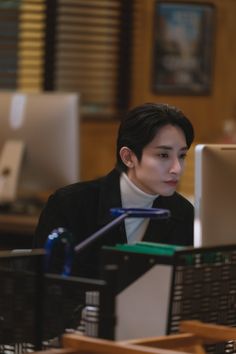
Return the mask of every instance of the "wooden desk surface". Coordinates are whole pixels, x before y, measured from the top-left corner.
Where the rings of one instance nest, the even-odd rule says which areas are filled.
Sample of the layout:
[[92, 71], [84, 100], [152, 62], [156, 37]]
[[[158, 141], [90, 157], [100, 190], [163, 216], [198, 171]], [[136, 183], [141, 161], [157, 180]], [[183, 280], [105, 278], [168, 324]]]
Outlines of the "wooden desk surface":
[[33, 234], [38, 221], [39, 215], [37, 216], [26, 215], [8, 214], [1, 214], [0, 217], [0, 233], [12, 233], [21, 235], [22, 234], [32, 236]]

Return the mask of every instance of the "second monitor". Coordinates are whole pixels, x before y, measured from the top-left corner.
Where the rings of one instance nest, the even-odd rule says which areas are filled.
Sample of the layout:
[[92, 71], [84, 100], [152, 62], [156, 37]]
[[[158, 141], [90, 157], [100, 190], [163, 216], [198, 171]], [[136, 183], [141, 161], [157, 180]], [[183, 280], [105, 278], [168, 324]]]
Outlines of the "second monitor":
[[222, 144], [201, 144], [196, 146], [195, 151], [195, 213], [194, 244], [195, 247], [231, 244], [236, 244], [236, 157], [236, 145]]
[[[79, 128], [78, 95], [73, 93], [22, 93], [0, 92], [0, 104], [1, 108], [0, 117], [1, 124], [0, 137], [0, 170], [2, 188], [1, 189], [1, 200], [7, 202], [20, 197], [33, 197], [41, 192], [52, 191], [62, 186], [79, 181], [79, 165], [80, 161], [79, 140]], [[13, 185], [9, 185], [11, 175], [16, 179], [15, 192]], [[14, 177], [18, 172], [13, 170], [17, 163], [19, 164], [19, 175]], [[4, 158], [1, 154], [4, 150], [11, 157]], [[17, 151], [19, 156], [18, 162], [16, 159]], [[19, 161], [22, 156], [22, 162]], [[11, 159], [14, 160], [11, 165]]]

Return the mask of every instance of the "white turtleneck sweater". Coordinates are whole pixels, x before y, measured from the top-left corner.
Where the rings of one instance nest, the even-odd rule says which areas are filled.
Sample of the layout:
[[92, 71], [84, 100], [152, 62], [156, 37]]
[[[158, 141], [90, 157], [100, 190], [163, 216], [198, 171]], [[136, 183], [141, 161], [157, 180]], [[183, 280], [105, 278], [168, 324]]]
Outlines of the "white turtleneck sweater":
[[[152, 207], [153, 202], [159, 195], [154, 195], [148, 194], [139, 189], [128, 177], [126, 173], [122, 173], [120, 179], [120, 184], [122, 207], [125, 208], [147, 208]], [[125, 222], [125, 227], [127, 238], [127, 242], [130, 244], [136, 243], [142, 239], [148, 226], [150, 218], [126, 218], [124, 222]]]

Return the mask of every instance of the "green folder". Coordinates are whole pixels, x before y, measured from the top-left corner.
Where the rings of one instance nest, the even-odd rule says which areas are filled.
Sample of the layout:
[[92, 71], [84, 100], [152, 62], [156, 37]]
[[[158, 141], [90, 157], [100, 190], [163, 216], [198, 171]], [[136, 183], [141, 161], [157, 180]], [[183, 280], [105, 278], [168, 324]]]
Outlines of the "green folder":
[[172, 256], [175, 252], [181, 250], [183, 250], [187, 247], [181, 246], [164, 244], [148, 242], [137, 242], [139, 243], [131, 244], [117, 244], [116, 246], [112, 247], [105, 246], [104, 248], [109, 249], [117, 250], [127, 252], [139, 253], [146, 254], [157, 255]]

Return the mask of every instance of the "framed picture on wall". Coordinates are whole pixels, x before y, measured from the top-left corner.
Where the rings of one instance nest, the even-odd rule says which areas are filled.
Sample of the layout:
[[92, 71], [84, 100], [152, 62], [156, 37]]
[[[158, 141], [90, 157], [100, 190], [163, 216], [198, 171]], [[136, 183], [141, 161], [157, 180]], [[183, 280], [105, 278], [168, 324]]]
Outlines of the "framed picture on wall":
[[207, 3], [203, 3], [164, 1], [154, 1], [155, 6], [154, 13], [155, 17], [154, 22], [154, 50], [153, 71], [152, 75], [153, 81], [153, 89], [156, 93], [171, 94], [209, 94], [212, 86], [213, 58], [213, 49], [215, 25], [215, 9], [214, 5]]

